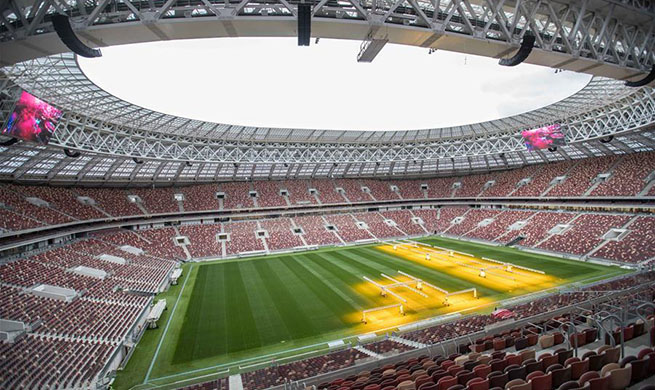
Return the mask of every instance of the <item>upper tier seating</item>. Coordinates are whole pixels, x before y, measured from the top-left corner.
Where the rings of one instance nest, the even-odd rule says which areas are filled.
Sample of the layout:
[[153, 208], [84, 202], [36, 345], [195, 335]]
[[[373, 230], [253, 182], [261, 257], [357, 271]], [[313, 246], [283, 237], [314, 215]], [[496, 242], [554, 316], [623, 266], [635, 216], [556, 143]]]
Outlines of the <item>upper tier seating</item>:
[[460, 181], [456, 178], [434, 178], [425, 180], [428, 187], [428, 198], [451, 198], [453, 191], [452, 187], [454, 183]]
[[2, 203], [11, 210], [18, 214], [21, 214], [49, 225], [54, 225], [72, 222], [73, 218], [54, 209], [55, 205], [47, 206], [37, 206], [27, 201], [25, 195], [19, 190], [23, 189], [23, 186], [8, 185], [0, 186], [0, 198]]
[[5, 209], [0, 207], [0, 229], [7, 231], [15, 231], [26, 230], [42, 226], [45, 226], [45, 224], [33, 218], [20, 213]]
[[310, 184], [310, 188], [314, 188], [318, 191], [317, 195], [319, 199], [321, 204], [330, 204], [347, 203], [343, 196], [336, 191], [335, 183], [331, 180], [326, 179], [324, 180], [312, 180]]
[[352, 179], [341, 179], [339, 180], [335, 180], [335, 186], [338, 188], [342, 188], [345, 192], [345, 196], [351, 203], [360, 202], [369, 202], [374, 199], [368, 194], [362, 191], [362, 185], [359, 180]]
[[203, 185], [198, 185], [182, 187], [176, 190], [175, 193], [181, 193], [184, 197], [183, 205], [184, 211], [192, 211], [215, 210], [219, 209], [219, 204], [215, 194], [218, 192], [218, 186], [214, 184], [205, 184]]
[[[401, 180], [357, 179], [327, 179], [238, 182], [159, 188], [106, 188], [31, 186], [0, 183], [0, 234], [28, 229], [69, 223], [83, 220], [165, 213], [175, 215], [185, 212], [220, 210], [220, 203], [225, 210], [261, 207], [299, 207], [323, 204], [374, 202], [431, 198], [500, 197], [579, 197], [590, 191], [589, 196], [636, 196], [648, 189], [646, 196], [655, 196], [655, 186], [650, 187], [647, 179], [652, 179], [655, 171], [655, 152], [593, 158], [522, 167], [511, 170], [455, 177]], [[607, 182], [593, 183], [598, 174], [611, 173]], [[26, 201], [31, 197], [43, 200], [48, 205], [38, 206]], [[87, 197], [95, 201], [95, 205], [84, 205], [77, 197]], [[567, 176], [563, 183], [551, 185], [552, 180], [559, 176]], [[128, 194], [137, 196], [142, 200], [140, 204], [129, 201]], [[518, 183], [527, 178], [533, 180], [527, 184], [517, 188]], [[220, 201], [215, 195], [222, 191], [226, 196]], [[184, 195], [182, 203], [174, 198], [176, 194]], [[288, 190], [288, 198], [281, 195], [282, 189]], [[257, 191], [257, 198], [250, 197], [251, 190]], [[310, 194], [309, 188], [317, 189], [317, 194]], [[337, 192], [336, 187], [345, 190], [343, 195]], [[454, 183], [461, 183], [461, 188], [453, 188]], [[371, 193], [362, 192], [362, 187], [367, 187]], [[496, 181], [485, 190], [486, 183]], [[420, 189], [424, 183], [428, 186], [427, 190]], [[397, 187], [397, 191], [392, 191], [391, 186]]]
[[289, 200], [292, 205], [307, 205], [316, 204], [317, 202], [314, 196], [309, 193], [309, 183], [304, 180], [288, 180], [280, 183], [281, 187], [287, 189], [289, 196]]
[[471, 175], [458, 178], [461, 186], [457, 191], [455, 195], [457, 197], [478, 197], [482, 193], [485, 184], [495, 178], [495, 174], [480, 174], [476, 175]]
[[495, 172], [492, 178], [495, 182], [494, 185], [487, 189], [482, 193], [481, 197], [501, 197], [510, 196], [517, 188], [518, 183], [525, 178], [533, 177], [540, 167], [538, 166], [528, 166], [518, 169], [502, 172]]
[[26, 197], [33, 197], [41, 199], [49, 203], [51, 207], [75, 219], [81, 220], [98, 219], [107, 217], [101, 212], [92, 206], [83, 204], [77, 201], [77, 195], [72, 191], [67, 188], [42, 186], [9, 186], [13, 191], [22, 193]]
[[532, 181], [528, 184], [517, 189], [512, 195], [518, 197], [538, 197], [550, 187], [550, 183], [555, 177], [564, 176], [573, 164], [569, 162], [560, 162], [558, 163], [552, 163], [539, 166], [539, 170], [533, 174]]
[[370, 195], [376, 200], [380, 201], [385, 200], [396, 200], [400, 199], [399, 195], [391, 190], [392, 183], [388, 181], [374, 180], [360, 180], [363, 187], [368, 187], [370, 191]]
[[174, 194], [178, 191], [173, 188], [138, 188], [136, 189], [131, 189], [127, 190], [128, 194], [136, 195], [139, 196], [142, 201], [142, 205], [150, 214], [169, 213], [175, 213], [180, 211], [178, 203], [174, 198]]
[[258, 196], [257, 201], [260, 207], [278, 207], [287, 205], [284, 198], [280, 194], [280, 187], [278, 182], [270, 181], [257, 181], [253, 183], [253, 187], [257, 192]]
[[426, 180], [417, 179], [415, 180], [396, 180], [389, 183], [393, 185], [397, 186], [399, 191], [402, 198], [407, 200], [420, 199], [424, 199], [425, 197], [424, 192], [421, 188], [421, 184], [426, 183]]
[[606, 181], [602, 183], [590, 193], [591, 196], [634, 196], [640, 193], [646, 185], [646, 180], [651, 173], [655, 172], [655, 152], [632, 154], [622, 157], [620, 162], [613, 171], [611, 177]]
[[582, 196], [591, 187], [593, 179], [599, 174], [607, 172], [616, 161], [618, 157], [603, 157], [579, 161], [575, 165], [568, 173], [565, 181], [555, 186], [546, 196]]
[[252, 197], [250, 195], [250, 187], [248, 183], [242, 182], [229, 182], [220, 184], [220, 190], [225, 193], [225, 197], [223, 201], [223, 209], [230, 209], [253, 208], [254, 204]]
[[82, 196], [86, 196], [94, 200], [98, 206], [100, 208], [109, 214], [116, 217], [120, 216], [141, 215], [143, 214], [136, 204], [129, 201], [127, 197], [127, 193], [121, 189], [97, 188], [88, 188], [83, 187], [79, 188], [75, 188], [75, 192]]

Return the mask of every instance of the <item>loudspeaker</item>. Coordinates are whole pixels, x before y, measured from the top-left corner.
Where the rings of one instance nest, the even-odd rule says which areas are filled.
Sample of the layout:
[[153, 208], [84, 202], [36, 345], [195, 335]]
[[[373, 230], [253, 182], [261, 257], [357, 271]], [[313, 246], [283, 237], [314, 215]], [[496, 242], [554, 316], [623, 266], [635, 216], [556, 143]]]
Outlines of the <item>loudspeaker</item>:
[[302, 3], [298, 5], [298, 46], [310, 46], [311, 28], [311, 5], [309, 4]]
[[138, 165], [139, 164], [143, 164], [144, 161], [139, 159], [135, 157], [133, 157], [133, 161]]
[[551, 152], [555, 152], [557, 151], [557, 147], [556, 146], [554, 147], [548, 147], [548, 150]]
[[76, 54], [88, 58], [101, 57], [102, 55], [100, 50], [91, 48], [87, 46], [82, 42], [79, 39], [75, 34], [73, 30], [68, 17], [63, 15], [52, 15], [52, 23], [57, 34], [64, 44], [72, 51]]
[[70, 149], [64, 148], [64, 152], [68, 157], [75, 158], [79, 157], [82, 154], [78, 151], [71, 151]]
[[526, 33], [523, 39], [521, 46], [516, 54], [512, 58], [499, 60], [499, 65], [506, 66], [515, 66], [523, 62], [528, 57], [532, 50], [534, 46], [535, 40], [534, 36]]
[[600, 138], [600, 142], [603, 143], [607, 143], [611, 142], [614, 138], [614, 136], [612, 135], [607, 136], [602, 138]]
[[624, 84], [629, 87], [639, 87], [644, 86], [655, 80], [655, 66], [654, 64], [649, 74], [644, 78], [640, 80], [632, 82], [628, 81]]
[[11, 138], [6, 141], [2, 142], [0, 142], [0, 146], [7, 147], [16, 144], [20, 140], [16, 138]]

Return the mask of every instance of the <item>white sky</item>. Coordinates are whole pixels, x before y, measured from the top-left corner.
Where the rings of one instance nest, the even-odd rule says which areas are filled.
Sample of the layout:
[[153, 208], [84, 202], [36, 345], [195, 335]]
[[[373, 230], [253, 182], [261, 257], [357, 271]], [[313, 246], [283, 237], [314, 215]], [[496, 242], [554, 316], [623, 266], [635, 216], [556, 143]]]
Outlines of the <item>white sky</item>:
[[356, 62], [360, 42], [322, 39], [309, 47], [298, 47], [296, 38], [221, 38], [212, 39], [160, 42], [103, 48], [103, 57], [95, 59], [78, 58], [84, 72], [101, 87], [124, 100], [151, 109], [175, 115], [208, 121], [251, 126], [364, 130], [390, 130], [417, 129], [458, 125], [490, 120], [531, 110], [560, 100], [583, 88], [591, 76], [569, 72], [555, 74], [553, 69], [524, 64], [511, 68], [499, 66], [494, 59], [441, 51], [428, 55], [428, 49], [388, 44], [371, 64]]

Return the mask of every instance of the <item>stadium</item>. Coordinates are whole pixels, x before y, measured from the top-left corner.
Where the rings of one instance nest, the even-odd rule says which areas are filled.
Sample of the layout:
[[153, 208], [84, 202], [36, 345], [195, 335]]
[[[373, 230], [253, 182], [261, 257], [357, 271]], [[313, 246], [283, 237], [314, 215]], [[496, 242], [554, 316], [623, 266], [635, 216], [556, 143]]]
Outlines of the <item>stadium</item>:
[[[655, 364], [655, 3], [647, 0], [343, 0], [87, 0], [0, 0], [0, 390], [180, 389], [195, 390], [654, 390]], [[186, 100], [203, 107], [217, 120], [177, 113]], [[333, 54], [334, 41], [357, 45], [347, 61]], [[156, 110], [136, 101], [143, 92], [170, 104]], [[187, 85], [207, 83], [214, 95], [188, 96]], [[195, 63], [192, 50], [212, 54], [217, 63]], [[422, 123], [447, 123], [450, 110], [461, 119], [455, 124], [423, 128]], [[93, 70], [104, 62], [104, 84]], [[375, 120], [361, 129], [353, 120]], [[123, 79], [126, 93], [112, 92]]]

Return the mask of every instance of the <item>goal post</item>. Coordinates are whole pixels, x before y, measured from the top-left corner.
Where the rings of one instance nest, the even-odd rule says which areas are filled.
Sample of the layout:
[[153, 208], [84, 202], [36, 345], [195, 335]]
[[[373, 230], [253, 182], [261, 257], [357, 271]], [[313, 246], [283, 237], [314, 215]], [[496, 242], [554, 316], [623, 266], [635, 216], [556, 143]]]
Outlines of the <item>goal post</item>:
[[362, 318], [361, 322], [362, 322], [367, 325], [367, 320], [366, 315], [369, 313], [390, 309], [398, 307], [399, 309], [399, 313], [404, 316], [405, 314], [403, 305], [399, 303], [400, 304], [395, 304], [384, 306], [368, 309], [362, 311]]
[[470, 289], [466, 289], [449, 293], [446, 294], [444, 299], [444, 303], [447, 307], [448, 306], [450, 305], [449, 298], [450, 298], [457, 295], [463, 295], [468, 293], [472, 293], [473, 297], [473, 298], [477, 299], [478, 298], [477, 289], [475, 288], [468, 288]]

